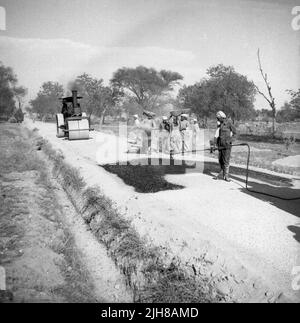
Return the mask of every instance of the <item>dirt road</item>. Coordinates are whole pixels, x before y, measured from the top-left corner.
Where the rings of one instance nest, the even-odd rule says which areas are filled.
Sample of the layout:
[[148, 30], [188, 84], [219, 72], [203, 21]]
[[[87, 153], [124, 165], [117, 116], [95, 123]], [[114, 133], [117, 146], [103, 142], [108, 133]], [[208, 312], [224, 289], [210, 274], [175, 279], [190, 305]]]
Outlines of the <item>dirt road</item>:
[[[56, 125], [26, 121], [29, 128], [38, 128], [40, 135], [50, 141], [54, 148], [63, 152], [67, 162], [78, 168], [89, 186], [98, 185], [105, 195], [113, 200], [120, 211], [126, 217], [132, 219], [136, 230], [156, 245], [165, 247], [169, 252], [181, 257], [183, 261], [194, 264], [197, 269], [199, 256], [204, 254], [208, 258], [218, 261], [224, 267], [239, 273], [246, 269], [240, 280], [248, 286], [248, 295], [240, 295], [245, 299], [253, 297], [257, 300], [265, 296], [283, 293], [292, 300], [299, 301], [299, 292], [292, 290], [292, 271], [295, 266], [300, 266], [300, 237], [299, 201], [285, 201], [248, 193], [243, 187], [240, 174], [235, 174], [233, 182], [213, 181], [204, 165], [190, 171], [171, 172], [164, 177], [168, 182], [185, 187], [181, 189], [165, 190], [154, 193], [138, 193], [133, 186], [126, 185], [121, 175], [112, 174], [99, 165], [127, 159], [125, 138], [119, 141], [115, 136], [94, 132], [92, 140], [71, 142], [56, 138]], [[275, 174], [251, 179], [251, 185], [257, 189], [272, 192], [284, 196], [299, 196], [298, 179], [287, 176], [278, 178]], [[213, 161], [205, 159], [208, 163]], [[216, 168], [212, 168], [212, 174]]]

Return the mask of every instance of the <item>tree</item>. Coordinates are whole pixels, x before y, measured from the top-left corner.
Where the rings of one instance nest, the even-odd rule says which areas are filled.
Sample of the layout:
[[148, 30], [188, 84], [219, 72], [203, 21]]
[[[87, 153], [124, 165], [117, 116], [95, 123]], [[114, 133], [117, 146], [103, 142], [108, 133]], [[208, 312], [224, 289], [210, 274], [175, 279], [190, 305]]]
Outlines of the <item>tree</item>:
[[278, 112], [277, 110], [276, 120], [279, 122], [288, 122], [293, 120], [294, 119], [294, 115], [293, 110], [288, 102], [285, 102], [283, 106]]
[[204, 80], [191, 86], [184, 86], [179, 92], [178, 99], [181, 103], [185, 109], [190, 109], [194, 113], [200, 118], [206, 119], [211, 116], [212, 112], [209, 107], [210, 99], [210, 93], [208, 81]]
[[53, 118], [57, 113], [60, 113], [61, 109], [61, 103], [60, 99], [64, 96], [64, 90], [62, 85], [56, 82], [49, 82], [42, 83], [42, 86], [35, 99], [30, 101], [31, 109], [32, 112], [38, 114], [39, 118], [42, 118], [48, 115]]
[[273, 113], [271, 110], [267, 109], [263, 109], [259, 110], [256, 110], [256, 117], [260, 120], [258, 121], [269, 122], [271, 119], [272, 121]]
[[93, 115], [100, 117], [100, 123], [103, 124], [105, 116], [109, 109], [111, 109], [114, 107], [117, 100], [117, 96], [112, 88], [104, 85], [102, 79], [93, 78], [93, 77], [85, 73], [85, 74], [78, 76], [74, 82], [69, 86], [72, 89], [76, 89], [83, 98], [82, 104], [89, 117]]
[[132, 115], [139, 114], [140, 110], [141, 109], [139, 105], [133, 97], [124, 97], [121, 104], [122, 110], [128, 114], [128, 115]]
[[298, 91], [288, 90], [287, 92], [291, 95], [291, 99], [290, 102], [285, 102], [284, 106], [277, 112], [276, 119], [280, 122], [289, 122], [294, 121], [298, 119], [300, 119], [300, 88]]
[[233, 67], [221, 65], [210, 67], [207, 71], [208, 78], [202, 80], [194, 85], [188, 87], [184, 87], [179, 93], [179, 99], [182, 103], [184, 108], [188, 108], [197, 115], [202, 118], [206, 118], [214, 115], [217, 111], [222, 110], [234, 120], [244, 120], [252, 117], [255, 115], [254, 104], [256, 90], [253, 82], [249, 81], [246, 76], [237, 73]]
[[14, 113], [15, 107], [15, 99], [14, 101], [15, 96], [14, 89], [17, 85], [17, 78], [12, 69], [12, 68], [4, 66], [0, 61], [0, 117], [3, 118], [7, 119]]
[[288, 93], [291, 95], [291, 99], [290, 104], [292, 109], [295, 110], [297, 116], [299, 119], [300, 111], [300, 89], [297, 90], [299, 91], [288, 90]]
[[115, 72], [111, 81], [112, 87], [121, 95], [127, 95], [133, 97], [141, 109], [153, 110], [155, 107], [159, 97], [173, 90], [174, 86], [183, 78], [179, 73], [163, 70], [159, 71], [159, 72], [152, 68], [147, 68], [143, 66], [140, 66], [136, 68], [121, 68]]
[[24, 114], [21, 108], [19, 107], [16, 111], [14, 115], [14, 116], [17, 121], [17, 123], [22, 123], [24, 120]]
[[15, 87], [13, 88], [14, 94], [16, 98], [17, 102], [18, 100], [18, 105], [19, 109], [21, 109], [23, 104], [23, 100], [24, 98], [27, 94], [27, 89], [21, 86], [17, 87]]
[[256, 84], [255, 86], [258, 92], [268, 103], [271, 108], [272, 112], [272, 118], [273, 122], [272, 129], [273, 136], [275, 136], [276, 128], [276, 108], [275, 99], [272, 94], [272, 90], [271, 86], [269, 82], [267, 73], [264, 73], [262, 66], [260, 55], [260, 50], [258, 49], [257, 55], [258, 59], [259, 69], [262, 77], [266, 86], [268, 94], [266, 94], [260, 90], [258, 86]]

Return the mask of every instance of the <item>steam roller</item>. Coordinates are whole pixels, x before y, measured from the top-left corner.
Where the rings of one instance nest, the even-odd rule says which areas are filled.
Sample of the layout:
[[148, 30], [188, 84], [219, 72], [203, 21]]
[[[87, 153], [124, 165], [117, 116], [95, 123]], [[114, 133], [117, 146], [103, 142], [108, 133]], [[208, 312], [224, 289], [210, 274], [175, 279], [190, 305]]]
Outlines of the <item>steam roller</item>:
[[66, 138], [70, 140], [86, 140], [90, 138], [90, 131], [95, 130], [90, 127], [90, 120], [87, 116], [86, 113], [82, 112], [81, 107], [79, 100], [83, 98], [77, 95], [77, 91], [73, 90], [72, 93], [72, 97], [68, 97], [62, 98], [62, 109], [61, 113], [56, 115], [57, 131], [57, 138]]

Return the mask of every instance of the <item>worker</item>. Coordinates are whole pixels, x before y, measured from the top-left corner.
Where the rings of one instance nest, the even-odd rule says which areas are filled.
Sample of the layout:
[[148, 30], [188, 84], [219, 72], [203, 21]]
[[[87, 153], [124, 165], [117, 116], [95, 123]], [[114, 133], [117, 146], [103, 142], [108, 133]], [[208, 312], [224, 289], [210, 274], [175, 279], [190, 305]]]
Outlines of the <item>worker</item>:
[[143, 136], [142, 134], [141, 123], [138, 115], [137, 114], [133, 116], [134, 120], [134, 129], [133, 131], [135, 136], [135, 140], [138, 146], [142, 147]]
[[164, 116], [162, 117], [162, 121], [159, 128], [160, 132], [160, 151], [165, 153], [169, 153], [170, 151], [170, 138], [171, 126], [169, 120], [168, 122], [168, 117]]
[[82, 115], [81, 111], [81, 107], [79, 103], [77, 103], [77, 105], [74, 109], [74, 116], [78, 116], [81, 117]]
[[169, 122], [167, 117], [165, 116], [163, 116], [162, 119], [162, 121], [160, 125], [160, 130], [165, 130], [169, 132], [170, 132], [171, 126]]
[[187, 132], [189, 125], [188, 119], [188, 115], [184, 114], [182, 114], [181, 117], [179, 124], [179, 129], [181, 137], [182, 148], [182, 152], [188, 151], [189, 149], [187, 143], [188, 140], [187, 136]]
[[213, 179], [219, 179], [223, 174], [223, 179], [228, 182], [230, 182], [229, 174], [232, 145], [236, 137], [236, 129], [231, 122], [227, 119], [226, 115], [223, 111], [219, 111], [216, 116], [217, 118], [217, 128], [214, 140], [214, 148], [219, 150], [219, 162], [221, 169], [220, 173]]
[[[197, 143], [200, 131], [198, 120], [195, 118], [194, 118], [191, 123], [192, 133], [192, 150], [193, 152], [197, 150]], [[200, 140], [199, 141], [200, 143]]]
[[134, 124], [135, 128], [139, 129], [141, 124], [139, 118], [140, 117], [136, 114], [133, 116], [134, 120]]
[[170, 140], [170, 152], [171, 154], [175, 154], [180, 152], [182, 148], [181, 143], [181, 136], [180, 134], [178, 116], [171, 113], [170, 120], [171, 131]]
[[152, 132], [156, 127], [156, 125], [154, 119], [155, 114], [151, 112], [145, 111], [143, 112], [144, 118], [144, 119], [141, 125], [141, 126], [145, 133], [146, 134], [145, 139], [143, 145], [143, 150], [149, 152], [147, 153], [151, 154], [152, 138]]
[[65, 120], [69, 117], [70, 117], [70, 115], [68, 105], [66, 101], [63, 101], [63, 104], [61, 113], [62, 113], [64, 117], [64, 121]]

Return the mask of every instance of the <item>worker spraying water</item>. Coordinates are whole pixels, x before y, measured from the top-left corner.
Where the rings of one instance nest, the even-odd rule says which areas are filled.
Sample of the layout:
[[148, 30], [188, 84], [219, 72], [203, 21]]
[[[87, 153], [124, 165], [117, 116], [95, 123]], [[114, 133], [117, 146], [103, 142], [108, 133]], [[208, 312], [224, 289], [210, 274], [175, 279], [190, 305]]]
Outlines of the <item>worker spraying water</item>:
[[230, 182], [229, 174], [232, 145], [236, 137], [236, 129], [233, 125], [227, 118], [224, 112], [220, 111], [216, 114], [218, 127], [215, 135], [214, 142], [214, 148], [219, 150], [219, 162], [221, 169], [220, 173], [213, 179], [219, 180], [222, 176], [225, 181]]

